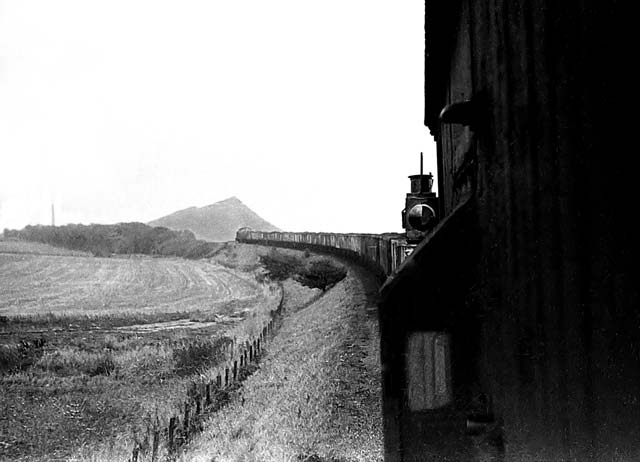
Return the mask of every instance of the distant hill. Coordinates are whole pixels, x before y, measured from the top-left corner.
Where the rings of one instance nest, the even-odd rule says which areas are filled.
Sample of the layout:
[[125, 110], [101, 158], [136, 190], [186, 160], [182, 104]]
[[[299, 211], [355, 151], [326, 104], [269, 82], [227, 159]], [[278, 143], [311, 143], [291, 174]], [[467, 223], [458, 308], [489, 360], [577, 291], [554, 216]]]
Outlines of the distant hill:
[[225, 200], [203, 207], [191, 207], [152, 221], [147, 224], [154, 226], [162, 226], [174, 230], [190, 230], [200, 239], [218, 242], [234, 241], [238, 228], [249, 227], [255, 230], [268, 231], [278, 231], [279, 229], [263, 219], [243, 203], [237, 197], [232, 197]]

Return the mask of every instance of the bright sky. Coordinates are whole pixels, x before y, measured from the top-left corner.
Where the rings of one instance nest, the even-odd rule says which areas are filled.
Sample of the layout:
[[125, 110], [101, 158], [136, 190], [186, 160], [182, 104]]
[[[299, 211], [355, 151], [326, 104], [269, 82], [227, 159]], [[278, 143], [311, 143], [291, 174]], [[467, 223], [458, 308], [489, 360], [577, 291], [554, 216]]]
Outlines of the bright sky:
[[51, 204], [55, 204], [56, 224], [148, 221], [186, 207], [207, 205], [235, 195], [265, 219], [282, 229], [300, 231], [372, 232], [401, 231], [400, 214], [409, 185], [408, 175], [419, 173], [419, 152], [425, 152], [425, 172], [435, 171], [435, 145], [423, 123], [424, 1], [328, 0], [224, 0], [0, 0], [0, 228], [21, 228], [28, 224], [50, 224]]

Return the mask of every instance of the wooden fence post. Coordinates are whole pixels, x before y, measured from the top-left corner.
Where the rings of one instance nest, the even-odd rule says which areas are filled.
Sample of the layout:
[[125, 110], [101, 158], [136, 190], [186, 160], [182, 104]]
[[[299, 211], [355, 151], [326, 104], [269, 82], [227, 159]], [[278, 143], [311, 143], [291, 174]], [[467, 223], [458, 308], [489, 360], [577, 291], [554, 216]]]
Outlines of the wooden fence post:
[[238, 377], [238, 363], [236, 359], [233, 364], [233, 380], [236, 381], [237, 381]]
[[136, 462], [138, 461], [139, 447], [137, 443], [134, 443], [134, 446], [132, 452], [131, 462]]
[[210, 382], [206, 384], [205, 391], [205, 403], [208, 408], [211, 404], [211, 382]]
[[168, 452], [172, 455], [175, 450], [175, 435], [176, 423], [177, 419], [175, 416], [170, 418], [169, 422], [168, 433]]
[[190, 403], [186, 401], [185, 405], [184, 416], [183, 427], [183, 431], [185, 436], [185, 440], [189, 435], [190, 419]]
[[158, 452], [160, 436], [159, 430], [156, 427], [153, 432], [152, 447], [152, 454], [151, 458], [152, 462], [156, 462], [158, 456]]

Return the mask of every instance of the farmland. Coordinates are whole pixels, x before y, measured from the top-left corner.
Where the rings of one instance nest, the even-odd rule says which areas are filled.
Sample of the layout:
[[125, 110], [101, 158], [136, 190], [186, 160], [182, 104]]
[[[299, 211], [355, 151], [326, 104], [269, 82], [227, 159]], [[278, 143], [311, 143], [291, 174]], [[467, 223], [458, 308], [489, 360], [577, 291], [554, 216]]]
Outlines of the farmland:
[[0, 303], [0, 315], [36, 315], [46, 313], [96, 315], [119, 314], [125, 312], [150, 313], [207, 310], [230, 300], [243, 300], [258, 295], [256, 283], [232, 273], [227, 269], [211, 265], [204, 261], [189, 261], [180, 259], [136, 257], [122, 258], [88, 258], [59, 255], [0, 254], [0, 285], [2, 292]]
[[261, 326], [277, 303], [278, 295], [273, 286], [257, 282], [254, 273], [199, 260], [134, 256], [111, 258], [99, 258], [42, 245], [0, 241], [0, 385], [4, 391], [0, 399], [0, 460], [50, 460], [71, 457], [79, 452], [90, 453], [92, 448], [101, 447], [108, 452], [124, 448], [133, 433], [152, 417], [161, 420], [178, 409], [189, 385], [194, 379], [210, 373], [221, 359], [222, 347], [233, 338], [242, 338]]

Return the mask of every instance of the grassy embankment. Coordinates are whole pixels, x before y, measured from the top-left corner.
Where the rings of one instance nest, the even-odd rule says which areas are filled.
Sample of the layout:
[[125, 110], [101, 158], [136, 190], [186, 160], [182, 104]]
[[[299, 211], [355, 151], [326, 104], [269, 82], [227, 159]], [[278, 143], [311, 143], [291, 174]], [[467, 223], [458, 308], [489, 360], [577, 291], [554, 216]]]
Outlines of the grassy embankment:
[[73, 457], [84, 459], [125, 460], [131, 455], [132, 431], [142, 432], [147, 423], [164, 419], [178, 412], [190, 384], [195, 380], [214, 377], [223, 346], [232, 338], [253, 335], [260, 329], [280, 297], [269, 286], [257, 284], [251, 272], [256, 266], [233, 270], [203, 261], [141, 258], [122, 259], [90, 258], [47, 246], [0, 241], [0, 382], [3, 392], [0, 398], [0, 460], [50, 460]]
[[[277, 336], [270, 344], [258, 371], [245, 381], [242, 388], [236, 391], [230, 404], [212, 416], [203, 432], [181, 456], [181, 461], [250, 462], [299, 462], [373, 462], [382, 460], [382, 435], [379, 342], [375, 298], [378, 289], [372, 276], [355, 266], [349, 266], [348, 277], [323, 294], [316, 290], [314, 295], [291, 280], [285, 281], [287, 314]], [[239, 250], [249, 253], [250, 245]]]

